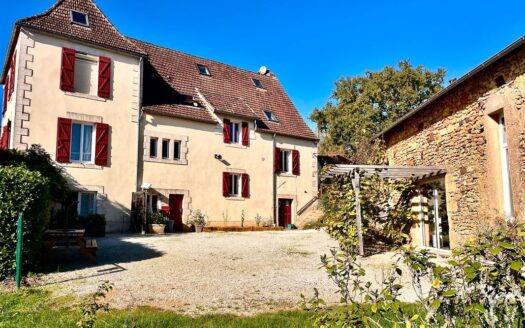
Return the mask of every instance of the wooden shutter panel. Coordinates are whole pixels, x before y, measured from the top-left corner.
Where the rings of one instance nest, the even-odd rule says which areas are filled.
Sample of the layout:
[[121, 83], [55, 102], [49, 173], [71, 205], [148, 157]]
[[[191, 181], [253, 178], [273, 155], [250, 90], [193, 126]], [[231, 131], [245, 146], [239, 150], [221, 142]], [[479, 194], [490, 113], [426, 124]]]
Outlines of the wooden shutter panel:
[[3, 97], [3, 111], [2, 115], [6, 113], [7, 108], [9, 84], [9, 74], [6, 78], [6, 81], [4, 86]]
[[282, 168], [281, 157], [281, 149], [276, 147], [274, 150], [274, 173], [278, 173], [281, 172]]
[[102, 123], [96, 123], [96, 134], [95, 157], [95, 164], [98, 165], [104, 166], [108, 165], [109, 139], [109, 125]]
[[229, 197], [230, 195], [230, 174], [227, 172], [223, 172], [223, 196], [225, 197]]
[[249, 146], [249, 126], [248, 122], [242, 122], [242, 145], [245, 146]]
[[61, 71], [60, 80], [60, 89], [64, 91], [73, 92], [74, 90], [74, 83], [75, 61], [75, 55], [76, 51], [73, 49], [63, 48], [62, 55]]
[[110, 98], [111, 76], [111, 59], [106, 57], [101, 56], [99, 59], [99, 65], [98, 88], [98, 96], [104, 98]]
[[231, 121], [228, 119], [224, 119], [223, 122], [223, 142], [229, 144], [231, 141], [230, 131]]
[[10, 68], [9, 81], [9, 85], [8, 83], [9, 88], [8, 93], [9, 91], [8, 97], [9, 101], [14, 91], [15, 81], [15, 76], [16, 56], [16, 52], [15, 52], [11, 61]]
[[242, 174], [242, 197], [245, 198], [249, 198], [250, 196], [249, 179], [249, 175], [247, 174]]
[[298, 150], [293, 150], [292, 153], [292, 174], [295, 175], [299, 175], [300, 173], [300, 155]]
[[63, 118], [58, 118], [57, 131], [57, 138], [56, 157], [56, 161], [62, 163], [68, 163], [70, 160], [70, 155], [71, 133], [71, 123], [72, 123], [71, 119]]

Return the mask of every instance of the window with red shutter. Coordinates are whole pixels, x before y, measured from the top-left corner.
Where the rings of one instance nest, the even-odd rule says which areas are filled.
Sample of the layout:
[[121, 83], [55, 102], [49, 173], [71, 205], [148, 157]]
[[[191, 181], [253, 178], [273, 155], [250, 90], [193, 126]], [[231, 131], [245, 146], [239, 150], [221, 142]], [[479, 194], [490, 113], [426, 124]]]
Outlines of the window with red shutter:
[[9, 149], [10, 134], [11, 126], [11, 121], [8, 121], [6, 125], [4, 126], [2, 130], [2, 134], [0, 140], [0, 149]]
[[4, 115], [7, 109], [8, 96], [9, 84], [9, 76], [7, 76], [6, 79], [5, 86], [4, 84], [3, 97], [3, 114], [1, 115]]
[[293, 150], [292, 153], [292, 174], [295, 175], [299, 175], [300, 173], [300, 155], [298, 150]]
[[228, 144], [231, 142], [230, 129], [231, 121], [228, 119], [224, 119], [223, 122], [223, 141]]
[[227, 172], [223, 172], [223, 196], [225, 197], [229, 197], [230, 195], [230, 174]]
[[249, 126], [248, 122], [242, 122], [242, 145], [245, 146], [249, 146]]
[[56, 157], [56, 161], [62, 163], [66, 163], [70, 162], [70, 156], [71, 134], [71, 123], [72, 123], [71, 119], [63, 118], [58, 118], [57, 129], [57, 138]]
[[274, 150], [274, 173], [280, 173], [281, 171], [282, 166], [281, 159], [281, 149], [276, 147]]
[[250, 181], [249, 176], [248, 174], [242, 174], [242, 197], [244, 198], [248, 198], [250, 197], [250, 193], [249, 182]]
[[101, 56], [99, 59], [99, 65], [98, 88], [98, 96], [104, 98], [110, 98], [111, 80], [111, 59], [106, 57]]
[[9, 81], [9, 92], [8, 97], [10, 101], [12, 95], [14, 91], [15, 81], [15, 77], [16, 57], [16, 51], [13, 55], [10, 66]]
[[60, 89], [64, 91], [74, 92], [74, 83], [75, 61], [75, 57], [76, 51], [73, 49], [63, 48], [62, 55], [61, 69], [60, 82]]
[[96, 123], [96, 134], [95, 157], [95, 164], [98, 165], [104, 166], [108, 165], [109, 141], [109, 125], [102, 123]]

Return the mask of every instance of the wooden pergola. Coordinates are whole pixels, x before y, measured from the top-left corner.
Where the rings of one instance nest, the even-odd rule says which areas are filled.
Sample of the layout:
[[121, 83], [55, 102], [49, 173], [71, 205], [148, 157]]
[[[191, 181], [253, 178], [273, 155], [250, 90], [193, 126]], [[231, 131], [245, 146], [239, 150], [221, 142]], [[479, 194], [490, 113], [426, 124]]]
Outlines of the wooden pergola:
[[356, 221], [359, 246], [359, 255], [364, 256], [364, 250], [362, 230], [362, 220], [360, 196], [360, 180], [361, 176], [368, 177], [377, 176], [383, 179], [410, 179], [414, 181], [418, 181], [440, 176], [446, 174], [446, 169], [434, 166], [398, 166], [376, 165], [352, 165], [338, 164], [329, 168], [325, 176], [334, 178], [333, 177], [345, 175], [350, 177], [355, 195], [356, 207]]

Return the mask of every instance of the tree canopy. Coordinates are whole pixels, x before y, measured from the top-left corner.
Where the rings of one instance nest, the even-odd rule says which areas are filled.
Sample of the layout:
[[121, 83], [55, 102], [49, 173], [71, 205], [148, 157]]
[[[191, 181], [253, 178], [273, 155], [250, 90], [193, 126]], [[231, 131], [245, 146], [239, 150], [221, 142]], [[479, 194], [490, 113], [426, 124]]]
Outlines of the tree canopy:
[[335, 89], [324, 107], [315, 109], [310, 117], [317, 125], [321, 133], [320, 152], [337, 151], [353, 156], [361, 146], [396, 120], [421, 104], [442, 88], [445, 72], [442, 68], [432, 71], [421, 66], [414, 67], [408, 60], [398, 62], [398, 67], [387, 66], [379, 72], [366, 71], [363, 76], [344, 77], [335, 82]]

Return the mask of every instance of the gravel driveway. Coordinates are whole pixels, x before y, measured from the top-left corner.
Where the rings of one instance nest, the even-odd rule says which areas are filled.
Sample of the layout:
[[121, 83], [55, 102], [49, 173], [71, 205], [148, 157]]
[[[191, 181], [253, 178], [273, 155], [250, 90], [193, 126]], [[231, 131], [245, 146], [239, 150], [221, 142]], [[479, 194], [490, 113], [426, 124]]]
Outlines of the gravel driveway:
[[[297, 308], [301, 293], [311, 296], [314, 287], [318, 288], [322, 297], [331, 303], [337, 301], [333, 284], [327, 278], [325, 271], [319, 268], [320, 256], [336, 245], [325, 232], [313, 230], [296, 231], [266, 232], [181, 234], [158, 236], [116, 235], [98, 239], [98, 265], [91, 265], [76, 251], [56, 253], [62, 256], [58, 270], [42, 276], [43, 288], [51, 290], [57, 295], [75, 294], [80, 296], [94, 292], [101, 282], [108, 280], [116, 286], [109, 296], [110, 306], [119, 308], [146, 305], [167, 309], [189, 314], [220, 313], [235, 313], [244, 315]], [[370, 257], [365, 260], [376, 274], [380, 274], [389, 259]], [[369, 277], [376, 276], [370, 271]]]

